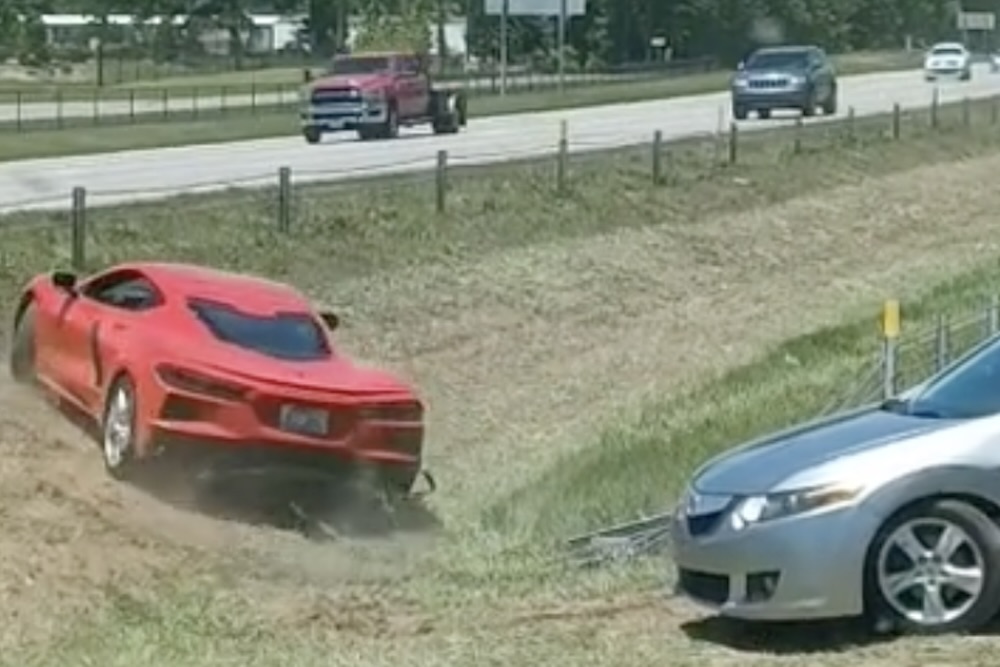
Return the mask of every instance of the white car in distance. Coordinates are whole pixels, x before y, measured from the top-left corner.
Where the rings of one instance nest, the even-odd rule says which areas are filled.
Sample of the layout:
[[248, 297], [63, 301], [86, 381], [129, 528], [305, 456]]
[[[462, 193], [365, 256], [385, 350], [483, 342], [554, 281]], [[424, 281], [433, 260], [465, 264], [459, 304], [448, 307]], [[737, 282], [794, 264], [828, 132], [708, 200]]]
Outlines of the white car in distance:
[[946, 77], [956, 77], [963, 82], [971, 79], [972, 71], [972, 62], [971, 54], [962, 43], [954, 42], [943, 42], [934, 45], [926, 54], [924, 62], [924, 73], [926, 81], [935, 81], [939, 78]]

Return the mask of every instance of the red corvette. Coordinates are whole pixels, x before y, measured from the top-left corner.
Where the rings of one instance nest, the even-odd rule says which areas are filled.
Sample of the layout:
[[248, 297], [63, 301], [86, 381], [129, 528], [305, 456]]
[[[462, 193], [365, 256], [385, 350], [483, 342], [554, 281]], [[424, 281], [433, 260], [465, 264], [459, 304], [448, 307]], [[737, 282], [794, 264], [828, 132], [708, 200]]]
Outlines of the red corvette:
[[37, 383], [60, 403], [84, 414], [98, 428], [106, 469], [116, 478], [125, 477], [140, 462], [161, 454], [183, 450], [228, 473], [268, 473], [330, 477], [361, 467], [378, 470], [383, 480], [401, 492], [409, 492], [421, 470], [423, 438], [423, 405], [408, 386], [386, 372], [358, 366], [335, 349], [329, 333], [338, 325], [335, 314], [314, 312], [306, 298], [288, 285], [191, 265], [162, 263], [131, 263], [118, 265], [80, 280], [72, 273], [58, 272], [36, 276], [24, 289], [16, 310], [10, 365], [16, 381]]

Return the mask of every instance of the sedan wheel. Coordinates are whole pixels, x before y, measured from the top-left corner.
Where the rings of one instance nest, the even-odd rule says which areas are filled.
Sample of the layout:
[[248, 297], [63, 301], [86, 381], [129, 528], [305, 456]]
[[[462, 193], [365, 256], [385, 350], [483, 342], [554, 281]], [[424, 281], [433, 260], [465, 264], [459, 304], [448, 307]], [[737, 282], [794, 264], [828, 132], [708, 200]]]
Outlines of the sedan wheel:
[[919, 511], [899, 518], [884, 529], [877, 541], [873, 569], [876, 596], [896, 627], [907, 632], [930, 634], [976, 630], [990, 620], [1000, 604], [1000, 565], [997, 554], [1000, 543], [1000, 531], [990, 518], [972, 506], [955, 501], [939, 501]]
[[116, 382], [109, 393], [102, 426], [102, 448], [105, 467], [112, 476], [120, 479], [126, 476], [134, 455], [136, 410], [135, 393], [131, 382], [123, 377]]

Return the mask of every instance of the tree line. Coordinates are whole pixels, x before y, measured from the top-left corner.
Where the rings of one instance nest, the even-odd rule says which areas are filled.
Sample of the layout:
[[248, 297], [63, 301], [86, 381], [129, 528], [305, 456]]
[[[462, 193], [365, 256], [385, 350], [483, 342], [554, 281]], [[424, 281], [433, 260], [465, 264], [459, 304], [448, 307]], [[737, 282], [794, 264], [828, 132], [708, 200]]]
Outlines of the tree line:
[[[712, 56], [729, 65], [758, 45], [775, 42], [807, 42], [819, 44], [831, 52], [900, 48], [909, 37], [917, 44], [956, 36], [955, 2], [948, 0], [588, 0], [587, 15], [570, 20], [567, 33], [567, 57], [573, 67], [590, 68], [669, 57], [688, 58]], [[128, 14], [138, 18], [187, 16], [192, 24], [212, 25], [228, 32], [231, 38], [231, 56], [239, 67], [250, 14], [255, 12], [304, 13], [307, 17], [302, 46], [313, 57], [325, 57], [344, 48], [349, 15], [359, 20], [358, 48], [428, 48], [436, 43], [443, 53], [445, 20], [465, 16], [470, 54], [485, 61], [494, 60], [499, 52], [499, 19], [485, 15], [483, 0], [1, 0], [0, 5], [0, 56], [28, 60], [49, 58], [40, 16], [51, 12], [94, 15], [93, 31], [110, 46], [127, 40], [115, 38], [113, 28], [101, 19], [111, 14]], [[555, 62], [557, 38], [554, 20], [511, 16], [508, 33], [510, 60], [544, 66]], [[166, 21], [149, 29], [138, 46], [146, 57], [167, 60], [180, 57], [195, 46], [185, 39], [191, 28]], [[1000, 0], [970, 0], [993, 12]], [[977, 9], [966, 0], [965, 9]]]

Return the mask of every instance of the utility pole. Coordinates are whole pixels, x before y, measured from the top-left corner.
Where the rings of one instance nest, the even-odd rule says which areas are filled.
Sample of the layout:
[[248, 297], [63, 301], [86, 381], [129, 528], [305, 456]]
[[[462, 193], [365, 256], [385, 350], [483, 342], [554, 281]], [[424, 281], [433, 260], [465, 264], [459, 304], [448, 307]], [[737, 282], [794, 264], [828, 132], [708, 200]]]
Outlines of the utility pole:
[[558, 21], [558, 89], [560, 94], [564, 92], [565, 74], [565, 51], [567, 18], [567, 0], [561, 0]]
[[508, 50], [508, 30], [509, 8], [509, 0], [503, 0], [501, 15], [500, 36], [500, 57], [501, 81], [500, 92], [502, 96], [506, 95], [507, 88]]

